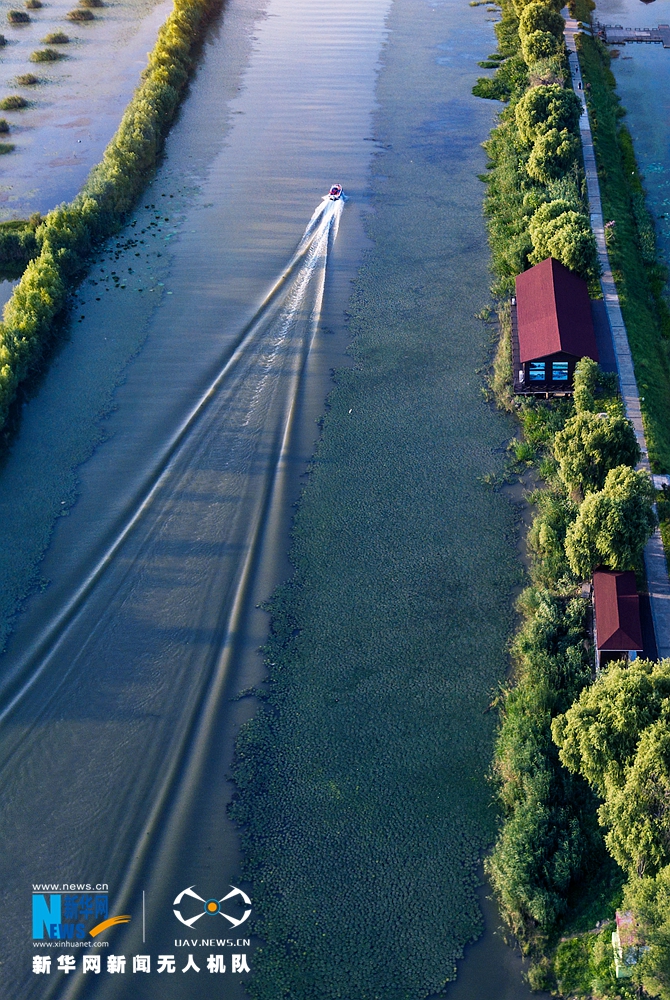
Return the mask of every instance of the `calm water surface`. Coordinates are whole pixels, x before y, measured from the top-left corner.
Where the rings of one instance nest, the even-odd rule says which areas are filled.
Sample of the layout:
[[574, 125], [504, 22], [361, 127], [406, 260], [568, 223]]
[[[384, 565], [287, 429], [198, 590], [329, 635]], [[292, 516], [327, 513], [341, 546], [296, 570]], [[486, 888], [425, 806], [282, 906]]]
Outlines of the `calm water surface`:
[[[69, 329], [44, 380], [24, 407], [20, 431], [0, 474], [0, 589], [7, 647], [0, 663], [0, 779], [2, 791], [0, 890], [7, 919], [1, 932], [3, 997], [242, 997], [242, 976], [230, 975], [230, 951], [244, 951], [253, 969], [254, 946], [200, 946], [200, 938], [239, 938], [222, 919], [206, 916], [190, 932], [172, 916], [174, 897], [190, 885], [205, 898], [220, 898], [241, 882], [238, 840], [226, 812], [231, 793], [228, 773], [235, 734], [256, 704], [243, 694], [263, 677], [258, 649], [267, 631], [266, 615], [257, 608], [289, 572], [286, 556], [291, 513], [314, 442], [332, 367], [343, 363], [345, 307], [365, 242], [363, 228], [372, 153], [380, 149], [372, 127], [376, 78], [391, 0], [266, 0], [231, 0], [206, 45], [203, 62], [168, 144], [165, 162], [126, 231], [101, 253], [79, 295]], [[113, 955], [177, 955], [176, 974], [132, 975], [95, 975], [31, 974], [32, 954], [59, 954], [30, 948], [30, 894], [34, 883], [108, 883], [111, 914], [131, 914], [131, 922], [108, 932]], [[477, 61], [495, 43], [483, 9], [413, 0], [395, 1], [434, 12], [436, 28], [422, 50], [445, 79], [445, 105], [431, 109], [430, 143], [437, 128], [453, 156], [476, 149], [490, 129], [494, 108], [470, 102]], [[486, 937], [479, 955], [488, 955], [487, 997], [525, 997], [516, 966], [502, 976], [493, 937]], [[423, 93], [411, 53], [379, 99], [388, 103], [410, 83]], [[482, 238], [481, 219], [472, 234], [453, 219], [452, 261]], [[211, 950], [225, 953], [228, 972], [218, 977], [203, 967]], [[349, 201], [335, 205], [321, 199], [333, 180], [343, 182]], [[191, 950], [202, 972], [180, 972]], [[198, 945], [175, 944], [175, 938], [197, 938]], [[427, 140], [406, 124], [419, 146]]]
[[[666, 263], [670, 265], [670, 51], [658, 44], [630, 43], [619, 47], [620, 56], [612, 60], [611, 67], [617, 82], [617, 90], [628, 113], [625, 122], [633, 137], [636, 155], [648, 196], [648, 204], [655, 220], [660, 249]], [[604, 24], [620, 24], [625, 27], [646, 28], [668, 22], [668, 5], [663, 0], [648, 5], [636, 0], [598, 0], [595, 17]]]

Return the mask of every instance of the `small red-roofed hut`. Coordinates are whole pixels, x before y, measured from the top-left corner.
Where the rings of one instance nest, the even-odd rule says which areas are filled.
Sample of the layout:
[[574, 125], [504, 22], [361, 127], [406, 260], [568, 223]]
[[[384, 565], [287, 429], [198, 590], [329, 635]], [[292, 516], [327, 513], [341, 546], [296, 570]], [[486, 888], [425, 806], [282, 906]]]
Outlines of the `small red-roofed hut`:
[[620, 572], [600, 569], [595, 572], [593, 578], [593, 588], [596, 656], [597, 670], [612, 660], [633, 660], [644, 650], [639, 604], [635, 575], [632, 571]]
[[548, 258], [516, 277], [516, 294], [512, 310], [512, 339], [515, 392], [520, 393], [562, 394], [572, 392], [575, 365], [583, 357], [599, 360], [588, 289], [585, 281], [553, 258]]

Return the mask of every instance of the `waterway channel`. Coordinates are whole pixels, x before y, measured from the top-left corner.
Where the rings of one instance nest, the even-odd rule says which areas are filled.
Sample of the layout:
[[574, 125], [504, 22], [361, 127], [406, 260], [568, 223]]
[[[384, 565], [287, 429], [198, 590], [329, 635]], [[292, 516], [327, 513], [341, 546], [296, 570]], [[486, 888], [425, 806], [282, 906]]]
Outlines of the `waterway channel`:
[[[332, 369], [346, 364], [346, 309], [362, 254], [371, 252], [363, 221], [381, 196], [398, 205], [419, 256], [422, 235], [412, 220], [412, 198], [424, 198], [419, 170], [445, 156], [454, 169], [449, 211], [434, 220], [424, 262], [430, 289], [436, 266], [444, 266], [463, 320], [455, 325], [453, 353], [471, 374], [458, 391], [483, 430], [468, 463], [468, 490], [498, 462], [509, 427], [483, 404], [474, 365], [486, 358], [485, 332], [472, 316], [487, 300], [486, 253], [477, 174], [496, 107], [470, 97], [479, 59], [495, 44], [485, 9], [416, 0], [391, 0], [342, 0], [336, 5], [310, 0], [230, 0], [205, 45], [202, 63], [167, 146], [165, 160], [125, 231], [97, 257], [50, 369], [23, 407], [19, 429], [0, 471], [0, 583], [5, 650], [0, 663], [1, 896], [7, 919], [0, 932], [2, 995], [9, 998], [90, 997], [241, 998], [245, 975], [231, 975], [231, 952], [244, 952], [253, 970], [256, 941], [226, 924], [224, 937], [240, 944], [203, 946], [200, 939], [217, 939], [225, 922], [206, 915], [193, 932], [175, 920], [172, 901], [191, 885], [207, 899], [254, 888], [242, 880], [238, 833], [227, 816], [233, 743], [240, 726], [258, 707], [245, 693], [264, 677], [258, 650], [267, 633], [267, 615], [259, 607], [291, 572], [287, 558], [291, 517], [314, 446]], [[30, 946], [30, 896], [34, 885], [108, 884], [110, 912], [132, 918], [112, 930], [99, 975], [80, 973], [82, 949], [72, 947], [79, 968], [73, 976], [56, 970], [56, 950]], [[477, 961], [491, 970], [485, 993], [491, 1000], [528, 997], [515, 961], [500, 968], [491, 932]], [[511, 594], [512, 518], [504, 498], [490, 499], [489, 543]], [[387, 116], [400, 109], [398, 150], [380, 142], [374, 131], [378, 108]], [[226, 954], [226, 975], [208, 972], [206, 960], [212, 950]], [[335, 204], [322, 198], [334, 180], [344, 183], [348, 201]], [[128, 956], [125, 975], [105, 972], [108, 953]], [[395, 44], [394, 70], [376, 93], [377, 73]], [[177, 954], [177, 972], [157, 975], [158, 954]], [[131, 955], [152, 955], [151, 974], [132, 973]], [[31, 972], [34, 954], [53, 956], [50, 975]], [[504, 593], [496, 606], [506, 607], [493, 632], [502, 636], [510, 621]], [[481, 745], [481, 782], [490, 752], [490, 722]], [[383, 188], [391, 174], [405, 178], [407, 194]], [[411, 85], [417, 122], [401, 99]], [[234, 919], [243, 916], [242, 896], [229, 904]], [[421, 24], [412, 58], [412, 13]], [[200, 970], [182, 972], [191, 951]], [[491, 678], [505, 666], [502, 645]]]

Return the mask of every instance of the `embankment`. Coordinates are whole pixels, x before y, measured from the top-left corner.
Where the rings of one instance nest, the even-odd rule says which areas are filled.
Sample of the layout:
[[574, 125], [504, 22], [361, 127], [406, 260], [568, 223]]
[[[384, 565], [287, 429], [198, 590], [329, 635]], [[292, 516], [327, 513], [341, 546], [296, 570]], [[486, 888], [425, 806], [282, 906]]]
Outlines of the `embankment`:
[[[79, 195], [69, 204], [53, 209], [35, 229], [34, 238], [37, 255], [29, 262], [17, 287], [5, 308], [0, 331], [0, 429], [4, 424], [20, 384], [40, 365], [57, 319], [67, 306], [69, 294], [82, 278], [91, 252], [97, 243], [120, 228], [155, 167], [167, 132], [173, 120], [195, 62], [204, 30], [221, 5], [219, 0], [175, 0], [174, 9], [160, 30], [141, 83], [126, 110], [116, 133], [106, 149], [101, 163], [95, 167]], [[14, 251], [30, 253], [34, 245], [19, 241]]]

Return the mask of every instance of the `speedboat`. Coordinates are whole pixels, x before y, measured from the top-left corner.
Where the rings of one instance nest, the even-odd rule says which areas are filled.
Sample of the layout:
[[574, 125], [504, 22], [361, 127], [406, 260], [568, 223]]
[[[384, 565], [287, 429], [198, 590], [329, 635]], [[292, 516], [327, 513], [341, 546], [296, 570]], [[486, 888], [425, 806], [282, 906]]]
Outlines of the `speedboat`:
[[335, 201], [341, 198], [343, 192], [342, 185], [338, 183], [332, 186], [330, 190], [328, 195], [329, 199]]

